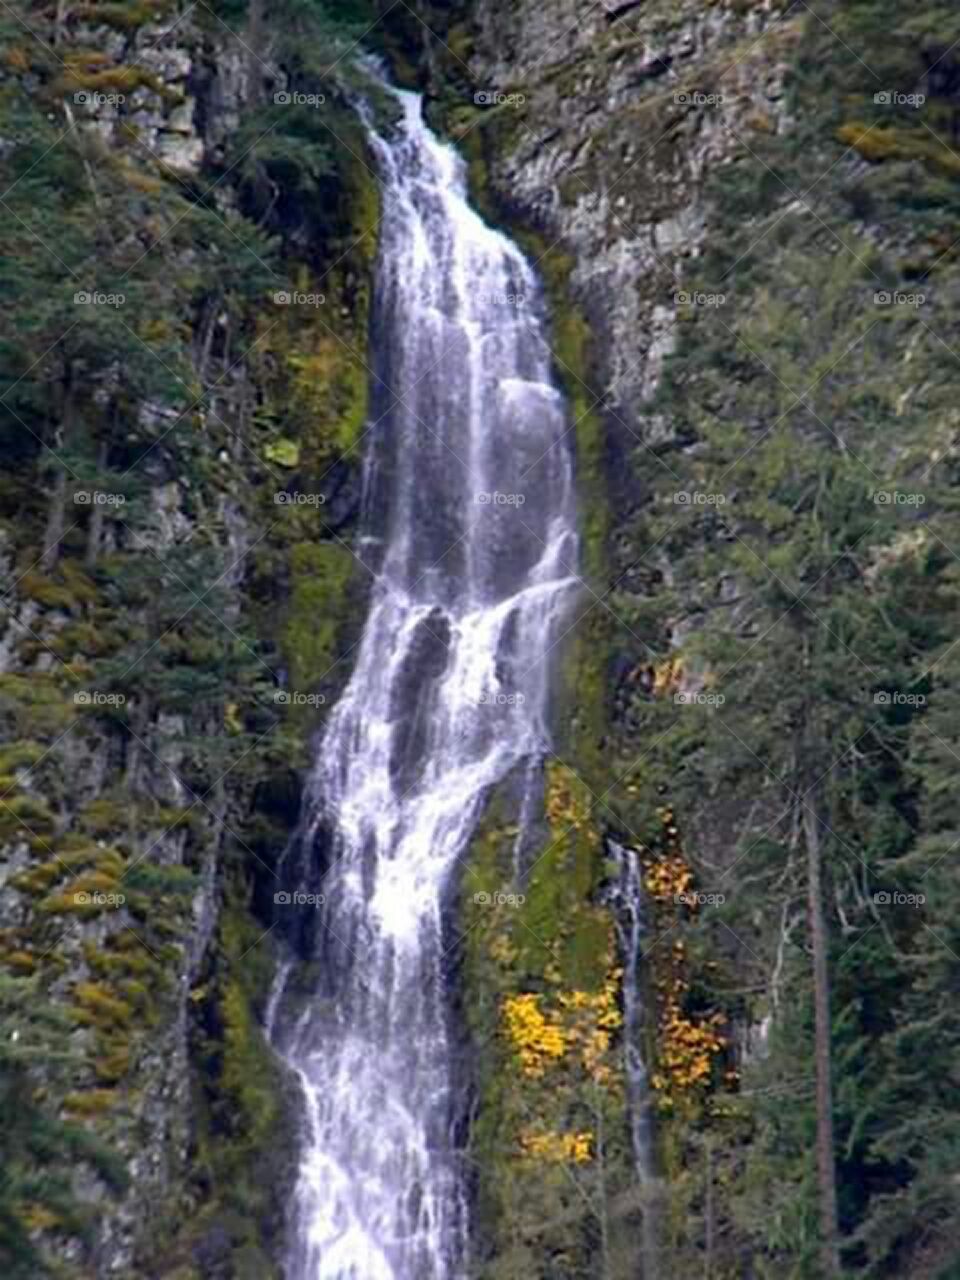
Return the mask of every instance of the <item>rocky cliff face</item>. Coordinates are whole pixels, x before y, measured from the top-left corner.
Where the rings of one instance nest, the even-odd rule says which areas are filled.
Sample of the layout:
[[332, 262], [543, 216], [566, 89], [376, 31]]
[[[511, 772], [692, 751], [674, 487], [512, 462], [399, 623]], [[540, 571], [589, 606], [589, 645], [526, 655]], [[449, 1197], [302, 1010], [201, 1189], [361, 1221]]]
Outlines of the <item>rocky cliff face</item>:
[[[454, 8], [418, 7], [431, 33], [405, 33], [434, 97], [434, 117], [472, 158], [476, 200], [523, 241], [553, 293], [555, 357], [575, 411], [586, 541], [584, 614], [568, 664], [568, 686], [547, 810], [567, 817], [533, 859], [538, 869], [558, 855], [574, 900], [545, 902], [536, 881], [529, 887], [539, 937], [562, 952], [603, 902], [609, 862], [590, 871], [589, 843], [635, 851], [643, 866], [645, 929], [640, 975], [658, 1177], [638, 1190], [611, 1144], [602, 1174], [581, 1169], [578, 1182], [593, 1211], [571, 1207], [546, 1155], [537, 1169], [556, 1217], [504, 1151], [537, 1109], [562, 1129], [560, 1073], [540, 1090], [501, 1046], [520, 1042], [490, 1011], [519, 1005], [550, 1033], [555, 983], [603, 993], [603, 975], [585, 977], [571, 951], [556, 969], [503, 965], [519, 930], [501, 921], [499, 939], [470, 934], [466, 995], [482, 1044], [476, 1148], [486, 1276], [578, 1274], [577, 1250], [595, 1231], [604, 1275], [663, 1273], [822, 1276], [796, 1189], [815, 1127], [810, 1051], [809, 884], [797, 862], [807, 796], [831, 846], [826, 876], [835, 1055], [867, 1043], [869, 1061], [844, 1080], [833, 1116], [846, 1264], [858, 1275], [949, 1274], [947, 1234], [920, 1245], [901, 1216], [916, 1187], [879, 1135], [898, 1129], [895, 1108], [865, 1137], [852, 1083], [896, 1073], [871, 1012], [871, 948], [850, 952], [876, 920], [840, 869], [853, 857], [854, 876], [904, 875], [913, 833], [887, 846], [883, 804], [851, 759], [888, 728], [871, 720], [876, 681], [900, 682], [867, 626], [856, 638], [837, 619], [896, 594], [935, 543], [906, 510], [898, 527], [871, 520], [894, 489], [939, 507], [930, 466], [948, 487], [955, 426], [938, 388], [936, 349], [952, 329], [954, 144], [957, 104], [949, 14], [938, 4], [903, 20], [883, 1], [809, 7], [770, 3], [508, 4], [480, 0]], [[510, 875], [494, 817], [475, 855], [483, 875]], [[889, 801], [899, 814], [917, 802], [916, 774], [896, 768]], [[824, 531], [824, 511], [862, 513], [864, 523]], [[569, 1072], [561, 1084], [570, 1119], [585, 1098]], [[864, 578], [837, 573], [856, 542]], [[794, 623], [804, 600], [816, 639]], [[543, 1262], [545, 1235], [565, 1261]], [[815, 563], [801, 548], [832, 547]], [[563, 850], [571, 829], [586, 847]], [[917, 667], [939, 662], [937, 643]]]
[[679, 302], [693, 261], [715, 228], [703, 188], [708, 177], [723, 165], [742, 163], [757, 132], [768, 134], [786, 128], [782, 83], [797, 33], [797, 18], [776, 5], [603, 4], [579, 12], [575, 5], [507, 6], [477, 4], [469, 20], [447, 33], [453, 54], [443, 64], [453, 73], [469, 74], [482, 110], [463, 129], [478, 130], [486, 142], [489, 180], [500, 202], [574, 257], [568, 292], [585, 315], [595, 338], [592, 387], [612, 419], [651, 445], [670, 434], [669, 424], [658, 422], [648, 408], [659, 379], [664, 354], [672, 349]]
[[[13, 446], [3, 513], [4, 604], [0, 699], [4, 736], [0, 960], [16, 981], [3, 995], [5, 1015], [25, 1041], [24, 1000], [56, 1022], [38, 1097], [77, 1159], [55, 1194], [17, 1192], [31, 1243], [3, 1244], [34, 1275], [47, 1263], [77, 1277], [274, 1275], [270, 1238], [279, 1238], [295, 1140], [284, 1126], [284, 1084], [259, 1028], [273, 967], [275, 864], [297, 815], [298, 772], [320, 708], [338, 685], [337, 637], [364, 594], [339, 535], [357, 508], [356, 454], [366, 406], [366, 294], [375, 242], [376, 191], [358, 135], [352, 179], [338, 173], [332, 195], [311, 185], [334, 161], [283, 161], [262, 151], [266, 136], [281, 136], [298, 94], [336, 101], [336, 85], [321, 85], [262, 33], [204, 6], [102, 6], [40, 25], [8, 59], [5, 104], [24, 102], [62, 127], [22, 161], [42, 126], [28, 116], [4, 142], [15, 225], [29, 227], [31, 200], [16, 205], [17, 179], [44, 179], [47, 164], [79, 162], [74, 200], [100, 248], [75, 254], [67, 225], [35, 241], [37, 257], [62, 272], [65, 312], [34, 364], [34, 377], [61, 354], [78, 376], [68, 401], [19, 405], [25, 450]], [[53, 474], [46, 515], [28, 499], [32, 479]], [[32, 1177], [36, 1157], [31, 1133], [10, 1160]], [[234, 248], [262, 278], [238, 293]], [[126, 368], [115, 337], [99, 337], [105, 322], [133, 343]], [[85, 350], [68, 354], [69, 333], [84, 334]], [[306, 199], [325, 234], [306, 230]], [[13, 304], [24, 320], [35, 285]], [[50, 180], [72, 192], [72, 172]]]

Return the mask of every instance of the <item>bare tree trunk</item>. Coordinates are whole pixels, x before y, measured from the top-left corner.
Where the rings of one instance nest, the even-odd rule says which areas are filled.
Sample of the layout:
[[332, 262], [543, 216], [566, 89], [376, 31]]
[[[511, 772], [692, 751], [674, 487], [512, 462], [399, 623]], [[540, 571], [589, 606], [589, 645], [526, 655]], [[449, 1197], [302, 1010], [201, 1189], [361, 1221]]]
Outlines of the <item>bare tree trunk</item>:
[[41, 567], [44, 573], [49, 574], [57, 566], [65, 524], [65, 506], [67, 482], [66, 471], [59, 463], [49, 501], [48, 513], [44, 539], [44, 548], [41, 560]]
[[704, 1144], [705, 1180], [705, 1250], [704, 1273], [705, 1280], [712, 1280], [713, 1270], [715, 1226], [714, 1187], [712, 1153], [712, 1148], [708, 1136]]
[[74, 401], [73, 371], [68, 365], [63, 376], [60, 412], [60, 424], [55, 434], [53, 453], [57, 466], [51, 496], [45, 533], [43, 554], [40, 562], [43, 572], [50, 573], [58, 564], [65, 525], [65, 508], [67, 484], [66, 468], [55, 452], [69, 447], [73, 435]]
[[830, 1006], [826, 930], [823, 912], [819, 820], [813, 808], [804, 806], [803, 823], [807, 854], [808, 874], [808, 903], [813, 953], [815, 1026], [816, 1107], [816, 1137], [821, 1245], [821, 1273], [824, 1280], [839, 1276], [838, 1221], [833, 1127]]
[[[99, 554], [104, 521], [104, 504], [94, 502], [92, 507], [85, 558], [85, 563], [88, 568], [94, 566]], [[98, 447], [97, 468], [98, 476], [106, 468], [107, 450], [105, 442], [101, 441]]]
[[599, 1208], [599, 1221], [601, 1242], [601, 1272], [602, 1280], [610, 1280], [609, 1248], [609, 1228], [607, 1194], [607, 1174], [605, 1154], [605, 1134], [603, 1128], [603, 1117], [599, 1098], [596, 1098], [594, 1108], [596, 1135], [597, 1201]]
[[266, 35], [264, 28], [264, 0], [250, 0], [248, 7], [248, 17], [246, 37], [248, 52], [244, 98], [245, 104], [250, 105], [260, 97], [260, 87], [262, 76], [269, 62], [269, 51], [265, 49]]

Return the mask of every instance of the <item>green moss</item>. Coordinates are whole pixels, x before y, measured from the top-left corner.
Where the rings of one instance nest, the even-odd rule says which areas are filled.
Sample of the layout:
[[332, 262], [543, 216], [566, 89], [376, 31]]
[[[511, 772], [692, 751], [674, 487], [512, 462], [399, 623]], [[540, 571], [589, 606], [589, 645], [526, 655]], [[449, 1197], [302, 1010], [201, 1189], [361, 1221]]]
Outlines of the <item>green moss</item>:
[[[116, 902], [107, 899], [117, 896], [121, 891], [117, 875], [112, 872], [94, 869], [72, 878], [62, 891], [43, 900], [40, 905], [40, 910], [48, 914], [61, 914], [78, 912], [83, 915], [91, 915], [114, 909]], [[61, 867], [61, 875], [66, 870]]]
[[0, 840], [21, 839], [30, 836], [43, 839], [55, 829], [56, 817], [41, 798], [25, 794], [13, 794], [0, 798]]
[[225, 984], [219, 1006], [223, 1022], [223, 1067], [220, 1084], [238, 1115], [245, 1118], [245, 1139], [254, 1144], [261, 1144], [268, 1139], [274, 1122], [276, 1102], [269, 1074], [264, 1074], [262, 1069], [267, 1052], [247, 993], [237, 979]]
[[27, 571], [18, 581], [17, 588], [20, 595], [50, 609], [60, 609], [70, 612], [76, 605], [75, 597], [68, 587], [60, 584], [36, 571]]
[[175, 6], [168, 0], [140, 0], [136, 3], [125, 4], [113, 3], [97, 3], [80, 5], [73, 12], [79, 21], [109, 26], [122, 31], [131, 32], [156, 21]]
[[946, 144], [940, 141], [932, 132], [888, 126], [870, 126], [861, 121], [848, 123], [837, 129], [837, 136], [840, 142], [854, 149], [867, 160], [877, 162], [886, 160], [919, 161], [952, 177], [960, 177], [960, 156]]
[[129, 799], [107, 795], [102, 795], [89, 803], [77, 816], [77, 825], [82, 832], [95, 836], [105, 836], [129, 829], [132, 815]]
[[11, 878], [11, 885], [20, 892], [31, 894], [43, 894], [64, 875], [64, 869], [57, 861], [50, 861], [20, 873]]
[[347, 617], [350, 590], [357, 563], [348, 549], [336, 542], [302, 543], [293, 548], [290, 555], [290, 600], [287, 617], [281, 636], [281, 646], [293, 690], [304, 692], [315, 686], [334, 664], [337, 654], [337, 641]]
[[62, 658], [69, 659], [79, 655], [92, 658], [105, 656], [117, 650], [121, 645], [120, 640], [94, 623], [87, 621], [78, 621], [65, 626], [50, 639], [48, 647]]
[[63, 559], [58, 566], [57, 571], [58, 575], [70, 592], [74, 600], [83, 605], [93, 605], [98, 601], [100, 593], [96, 585], [77, 560]]
[[129, 1043], [121, 1042], [115, 1047], [96, 1059], [93, 1064], [94, 1073], [100, 1085], [111, 1085], [116, 1084], [129, 1072], [133, 1058], [132, 1048]]
[[[358, 162], [348, 165], [343, 176], [345, 202], [350, 212], [350, 235], [352, 248], [368, 271], [372, 269], [376, 256], [378, 241], [377, 233], [381, 216], [381, 198], [379, 185], [374, 176], [374, 170], [368, 159], [366, 163]], [[351, 316], [351, 323], [364, 339], [367, 315], [365, 296], [363, 309]]]
[[463, 63], [467, 63], [472, 55], [474, 44], [474, 36], [470, 27], [464, 22], [457, 22], [450, 26], [445, 34], [444, 43], [451, 54]]
[[117, 1104], [119, 1096], [115, 1090], [109, 1089], [90, 1089], [83, 1091], [75, 1091], [68, 1094], [63, 1101], [63, 1107], [66, 1112], [79, 1117], [95, 1117], [114, 1109]]
[[169, 86], [157, 75], [143, 67], [134, 65], [96, 66], [83, 65], [86, 60], [84, 55], [78, 55], [73, 65], [68, 65], [56, 85], [56, 91], [65, 95], [85, 90], [94, 93], [131, 95], [138, 89], [147, 89], [169, 102], [180, 102], [183, 95]]
[[28, 768], [38, 762], [47, 750], [39, 743], [28, 739], [0, 748], [0, 773], [5, 775], [15, 770]]
[[147, 975], [154, 974], [159, 966], [143, 946], [138, 946], [137, 950], [121, 951], [116, 948], [114, 939], [114, 946], [106, 950], [103, 945], [90, 942], [83, 942], [83, 952], [86, 963], [91, 972], [106, 978], [121, 979], [131, 975], [142, 978]]
[[202, 1207], [185, 1225], [182, 1214], [173, 1209], [170, 1224], [176, 1224], [176, 1239], [170, 1258], [189, 1256], [194, 1243], [204, 1232], [219, 1228], [231, 1242], [231, 1274], [239, 1276], [256, 1260], [259, 1280], [279, 1280], [278, 1273], [260, 1251], [282, 1216], [284, 1200], [294, 1170], [296, 1142], [289, 1119], [286, 1076], [265, 1040], [258, 1011], [263, 1007], [273, 981], [275, 956], [261, 924], [250, 915], [246, 889], [238, 878], [229, 882], [218, 924], [218, 937], [204, 981], [191, 994], [190, 1008], [196, 1021], [193, 1036], [197, 1117], [196, 1148], [192, 1163], [202, 1185]]
[[48, 736], [55, 736], [71, 725], [76, 719], [76, 707], [67, 700], [60, 677], [63, 669], [56, 675], [44, 672], [33, 672], [29, 675], [7, 673], [0, 675], [0, 712], [7, 712], [14, 723], [10, 737], [37, 739]]
[[76, 1021], [82, 1025], [91, 1026], [106, 1030], [128, 1026], [134, 1015], [134, 1010], [130, 1003], [117, 997], [110, 989], [100, 983], [84, 982], [74, 986], [73, 995], [75, 1004], [73, 1015]]
[[102, 877], [108, 877], [115, 880], [121, 876], [126, 866], [126, 859], [117, 849], [110, 847], [102, 847], [98, 845], [94, 863], [95, 870]]
[[[561, 1064], [541, 1077], [531, 1077], [504, 1033], [504, 1011], [509, 1002], [535, 994], [549, 1007], [558, 993], [599, 993], [607, 983], [614, 931], [611, 916], [597, 899], [605, 868], [587, 790], [565, 766], [548, 767], [545, 802], [549, 831], [543, 849], [533, 854], [531, 874], [522, 886], [512, 882], [516, 827], [510, 820], [505, 788], [494, 797], [471, 849], [469, 870], [464, 879], [461, 929], [464, 939], [464, 1008], [476, 1057], [478, 1105], [472, 1126], [470, 1156], [478, 1175], [478, 1233], [490, 1255], [478, 1273], [487, 1280], [506, 1280], [520, 1272], [536, 1279], [580, 1275], [591, 1227], [581, 1207], [569, 1207], [563, 1217], [574, 1225], [560, 1230], [565, 1245], [548, 1259], [543, 1248], [542, 1224], [545, 1200], [559, 1206], [572, 1191], [571, 1172], [560, 1164], [525, 1159], [520, 1152], [519, 1135], [532, 1124], [554, 1134], [585, 1126], [599, 1096], [592, 1082], [577, 1073], [576, 1048], [569, 1043]], [[623, 1094], [616, 1084], [604, 1091], [605, 1121], [613, 1135], [606, 1140], [604, 1177], [624, 1168], [619, 1133], [624, 1131]], [[588, 1169], [579, 1176], [592, 1179], [596, 1172]], [[508, 896], [523, 891], [525, 902]]]
[[281, 466], [292, 468], [297, 466], [300, 460], [300, 446], [295, 442], [283, 436], [265, 445], [264, 455], [267, 460]]

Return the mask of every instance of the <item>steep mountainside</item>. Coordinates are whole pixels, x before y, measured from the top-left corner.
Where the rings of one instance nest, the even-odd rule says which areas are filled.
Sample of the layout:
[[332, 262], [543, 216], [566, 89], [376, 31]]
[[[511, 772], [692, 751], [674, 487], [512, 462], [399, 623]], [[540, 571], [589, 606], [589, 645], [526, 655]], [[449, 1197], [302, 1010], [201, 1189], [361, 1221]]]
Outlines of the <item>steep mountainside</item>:
[[318, 709], [344, 679], [352, 615], [366, 592], [365, 576], [343, 538], [358, 505], [360, 440], [367, 411], [367, 295], [376, 239], [377, 193], [360, 129], [331, 71], [330, 43], [359, 33], [313, 8], [276, 9], [268, 34], [243, 7], [103, 5], [5, 10], [0, 132], [3, 158], [2, 505], [2, 860], [3, 1180], [0, 1236], [4, 1275], [37, 1276], [45, 1259], [58, 1275], [274, 1275], [270, 1241], [279, 1238], [294, 1138], [283, 1122], [284, 1082], [259, 1030], [273, 966], [268, 931], [278, 923], [276, 860], [296, 819], [300, 776]]
[[[956, 751], [951, 722], [955, 693], [955, 410], [958, 75], [956, 15], [936, 3], [905, 15], [893, 4], [864, 0], [856, 4], [477, 5], [422, 9], [436, 114], [474, 158], [477, 199], [523, 236], [556, 291], [555, 354], [578, 408], [586, 529], [607, 533], [590, 567], [580, 628], [608, 647], [601, 708], [580, 716], [555, 768], [579, 773], [585, 829], [643, 859], [648, 910], [640, 965], [656, 1116], [655, 1179], [640, 1191], [648, 1272], [742, 1276], [833, 1274], [835, 1221], [845, 1274], [949, 1276], [955, 1263], [956, 1122], [950, 1100], [956, 1030], [946, 993], [956, 978], [954, 828], [946, 793]], [[552, 1223], [533, 1174], [520, 1197], [497, 1162], [481, 1237], [491, 1245], [490, 1275], [586, 1274], [564, 1235], [571, 1215]], [[635, 1274], [638, 1234], [614, 1146], [606, 1173], [582, 1180], [580, 1240], [595, 1257], [596, 1240], [617, 1241], [597, 1274]], [[480, 1103], [479, 1139], [511, 1130], [502, 1061]], [[548, 1072], [524, 1105], [550, 1108], [557, 1082]], [[597, 695], [582, 671], [570, 696], [574, 708]], [[545, 1235], [563, 1254], [543, 1261]], [[507, 1239], [529, 1245], [518, 1262]]]
[[553, 746], [544, 768], [495, 788], [450, 903], [447, 941], [460, 1082], [470, 1097], [462, 1139], [477, 1280], [955, 1278], [960, 1180], [956, 766], [960, 756], [957, 472], [960, 249], [960, 15], [943, 0], [761, 0], [452, 0], [219, 0], [16, 4], [0, 12], [0, 451], [0, 1263], [11, 1278], [261, 1280], [280, 1275], [298, 1140], [298, 1096], [263, 1032], [281, 936], [303, 960], [302, 990], [315, 987], [314, 911], [292, 902], [280, 870], [324, 717], [350, 675], [372, 577], [355, 553], [364, 453], [386, 392], [374, 375], [369, 309], [381, 212], [375, 168], [355, 106], [358, 49], [380, 53], [397, 81], [425, 93], [429, 122], [467, 157], [474, 206], [520, 244], [546, 285], [554, 371], [571, 407], [582, 549], [580, 601], [556, 655]]

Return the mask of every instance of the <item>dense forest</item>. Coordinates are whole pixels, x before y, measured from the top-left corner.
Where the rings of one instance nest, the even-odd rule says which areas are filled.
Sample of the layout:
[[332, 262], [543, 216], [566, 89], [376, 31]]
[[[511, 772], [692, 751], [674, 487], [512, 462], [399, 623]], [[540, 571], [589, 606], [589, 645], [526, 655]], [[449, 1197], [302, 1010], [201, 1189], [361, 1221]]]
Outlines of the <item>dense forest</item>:
[[517, 776], [493, 788], [445, 903], [446, 978], [466, 1104], [457, 1133], [473, 1243], [457, 1270], [390, 1273], [390, 1280], [655, 1280], [666, 1275], [713, 1280], [958, 1280], [960, 1269], [958, 810], [952, 781], [960, 758], [960, 409], [960, 11], [940, 0], [646, 0], [642, 2], [233, 0], [42, 3], [0, 3], [0, 576], [0, 1255], [4, 1276], [72, 1280], [302, 1280], [350, 1273], [284, 1267], [299, 1137], [298, 1088], [265, 1034], [274, 973], [289, 950], [304, 1001], [317, 966], [311, 909], [288, 911], [284, 862], [328, 717], [351, 673], [374, 580], [360, 555], [365, 463], [395, 393], [380, 376], [375, 302], [383, 207], [369, 119], [400, 127], [361, 54], [423, 97], [429, 126], [463, 155], [472, 206], [519, 245], [541, 279], [553, 372], [567, 400], [581, 542], [579, 596], [552, 654], [551, 724], [524, 846]]

